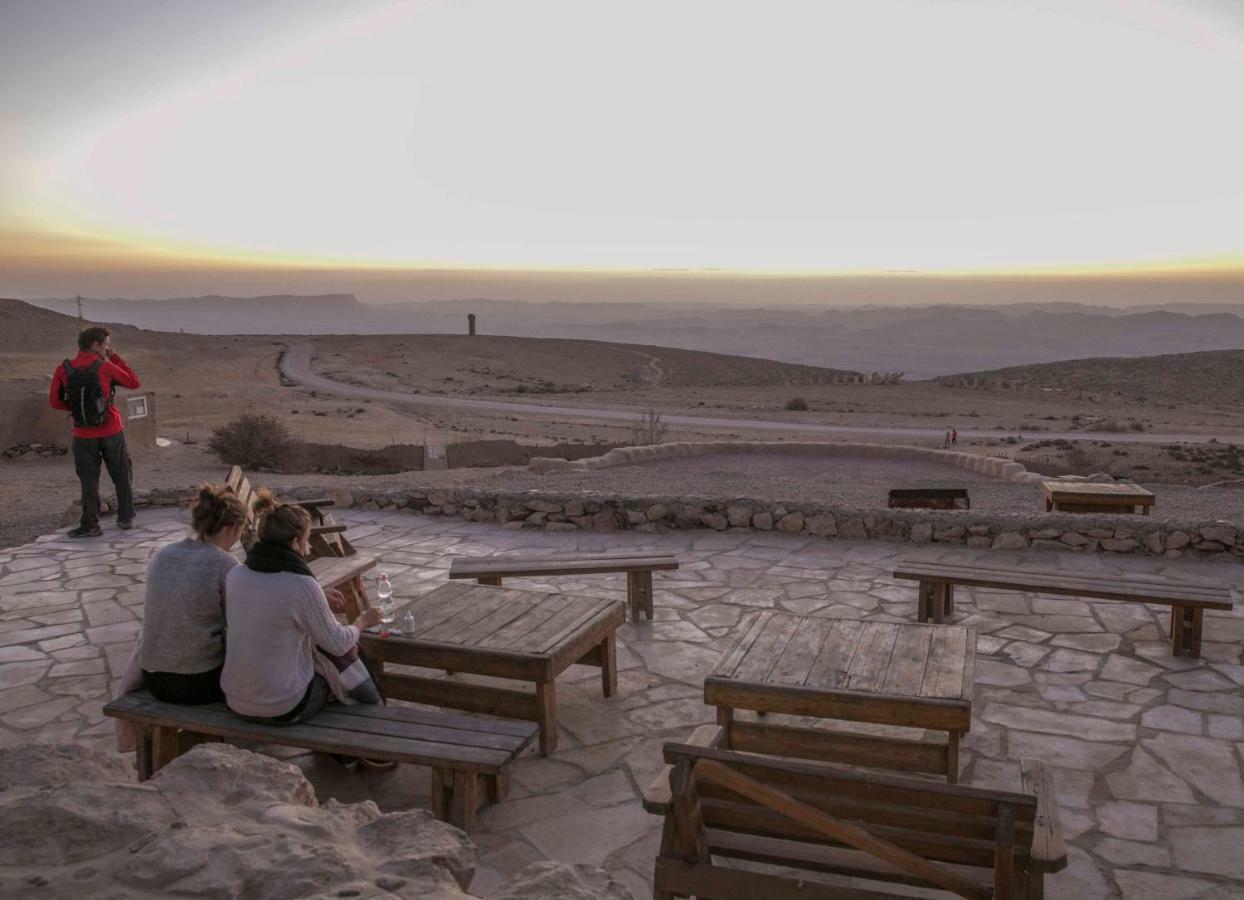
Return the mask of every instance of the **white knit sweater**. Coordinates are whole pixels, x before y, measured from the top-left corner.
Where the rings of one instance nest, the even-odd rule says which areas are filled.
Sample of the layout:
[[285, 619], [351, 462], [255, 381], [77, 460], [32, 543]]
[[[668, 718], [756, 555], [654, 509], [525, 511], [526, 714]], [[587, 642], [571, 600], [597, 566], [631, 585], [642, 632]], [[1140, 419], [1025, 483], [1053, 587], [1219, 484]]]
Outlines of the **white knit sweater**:
[[316, 645], [333, 655], [343, 654], [358, 642], [359, 632], [355, 626], [341, 626], [335, 619], [321, 588], [313, 577], [289, 573], [258, 573], [240, 564], [229, 573], [226, 586], [226, 615], [228, 630], [224, 668], [220, 682], [229, 708], [243, 715], [267, 717], [282, 716], [299, 704], [314, 673], [313, 652]]

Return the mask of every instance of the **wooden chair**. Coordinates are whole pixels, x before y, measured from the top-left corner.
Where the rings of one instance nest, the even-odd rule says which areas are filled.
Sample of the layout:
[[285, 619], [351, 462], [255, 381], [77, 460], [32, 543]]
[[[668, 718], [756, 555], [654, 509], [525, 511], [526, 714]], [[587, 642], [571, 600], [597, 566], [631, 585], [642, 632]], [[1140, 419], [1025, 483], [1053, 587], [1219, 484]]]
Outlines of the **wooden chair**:
[[[285, 501], [306, 509], [312, 516], [312, 526], [310, 542], [311, 558], [326, 556], [348, 556], [358, 552], [345, 536], [347, 526], [336, 524], [327, 508], [335, 505], [331, 497], [318, 499]], [[256, 490], [252, 486], [241, 467], [235, 465], [230, 467], [224, 484], [239, 497], [248, 508], [248, 520], [242, 543], [246, 548], [254, 541], [253, 506], [257, 498]]]
[[[665, 817], [662, 840], [655, 866], [654, 893], [656, 900], [695, 896], [723, 900], [751, 900], [758, 897], [854, 900], [907, 895], [885, 891], [885, 884], [913, 885], [975, 900], [1043, 897], [1043, 876], [1066, 867], [1066, 852], [1058, 822], [1052, 775], [1038, 760], [1022, 761], [1022, 792], [1010, 792], [882, 775], [717, 749], [720, 729], [708, 725], [696, 730], [692, 744], [665, 744], [666, 771], [643, 796], [646, 810]], [[714, 858], [747, 860], [779, 867], [776, 872], [716, 865]], [[849, 885], [800, 877], [800, 871], [831, 873], [860, 880]]]

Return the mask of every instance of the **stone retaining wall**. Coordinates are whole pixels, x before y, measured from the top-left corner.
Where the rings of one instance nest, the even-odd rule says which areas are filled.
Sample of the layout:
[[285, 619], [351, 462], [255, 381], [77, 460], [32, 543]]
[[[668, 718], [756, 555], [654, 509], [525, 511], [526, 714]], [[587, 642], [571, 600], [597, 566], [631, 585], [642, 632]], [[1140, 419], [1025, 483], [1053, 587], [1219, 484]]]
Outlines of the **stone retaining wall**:
[[[339, 506], [457, 517], [465, 520], [498, 524], [510, 529], [610, 532], [624, 530], [651, 533], [688, 529], [775, 531], [824, 538], [870, 539], [921, 544], [933, 543], [995, 549], [1033, 548], [1085, 553], [1101, 552], [1173, 557], [1191, 556], [1244, 561], [1244, 526], [1226, 522], [1181, 522], [1136, 516], [1098, 516], [1058, 513], [1039, 515], [991, 515], [972, 512], [895, 509], [853, 509], [796, 501], [766, 501], [744, 498], [632, 497], [544, 492], [493, 492], [470, 488], [439, 490], [415, 489], [372, 491], [363, 488], [303, 487], [285, 493], [299, 499], [332, 496]], [[189, 488], [179, 491], [154, 491], [140, 496], [140, 505], [176, 505], [187, 502], [193, 492]]]

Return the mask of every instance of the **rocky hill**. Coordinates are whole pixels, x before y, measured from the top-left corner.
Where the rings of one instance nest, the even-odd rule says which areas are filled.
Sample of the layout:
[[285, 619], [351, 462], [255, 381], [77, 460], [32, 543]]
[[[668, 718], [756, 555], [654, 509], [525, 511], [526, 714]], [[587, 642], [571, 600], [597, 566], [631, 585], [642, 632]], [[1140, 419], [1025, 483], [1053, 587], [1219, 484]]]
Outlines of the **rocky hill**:
[[1110, 394], [1137, 400], [1201, 405], [1244, 404], [1244, 353], [1243, 349], [1212, 351], [1129, 358], [1090, 358], [966, 373], [938, 378], [939, 382], [951, 385], [1001, 383], [1013, 389], [1046, 392]]

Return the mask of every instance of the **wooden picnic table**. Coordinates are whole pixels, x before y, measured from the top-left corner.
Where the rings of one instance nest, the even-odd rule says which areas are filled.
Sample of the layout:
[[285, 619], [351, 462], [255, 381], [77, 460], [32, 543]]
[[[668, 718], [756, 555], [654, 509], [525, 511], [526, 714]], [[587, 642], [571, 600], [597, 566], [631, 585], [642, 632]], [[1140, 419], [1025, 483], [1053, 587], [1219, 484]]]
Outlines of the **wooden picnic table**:
[[[616, 693], [616, 629], [625, 621], [622, 601], [454, 582], [444, 585], [419, 598], [397, 603], [395, 626], [399, 627], [406, 610], [412, 611], [416, 623], [414, 635], [363, 632], [360, 645], [377, 678], [381, 692], [387, 697], [535, 722], [539, 725], [541, 754], [547, 756], [554, 751], [557, 739], [555, 678], [575, 662], [600, 667], [604, 697]], [[413, 666], [531, 682], [536, 692], [388, 671], [385, 664]]]
[[[734, 750], [940, 774], [957, 783], [959, 738], [970, 729], [976, 638], [974, 628], [807, 617], [766, 609], [754, 621], [705, 682], [705, 703], [716, 706], [718, 723], [725, 729], [725, 746]], [[796, 726], [740, 721], [733, 716], [736, 709], [944, 731], [949, 735], [945, 743], [842, 733]]]
[[1139, 506], [1147, 517], [1155, 501], [1155, 494], [1135, 484], [1072, 482], [1050, 480], [1042, 482], [1045, 494], [1046, 511], [1082, 513], [1133, 514]]

